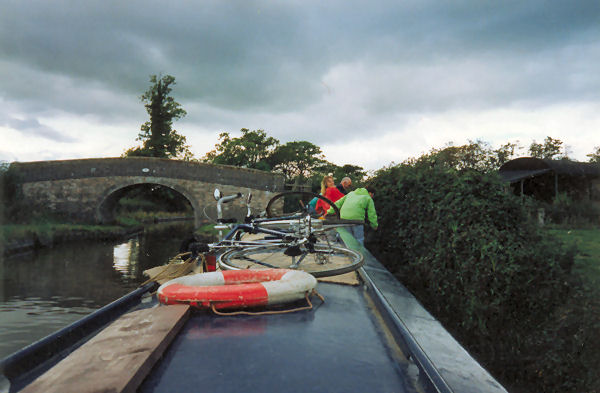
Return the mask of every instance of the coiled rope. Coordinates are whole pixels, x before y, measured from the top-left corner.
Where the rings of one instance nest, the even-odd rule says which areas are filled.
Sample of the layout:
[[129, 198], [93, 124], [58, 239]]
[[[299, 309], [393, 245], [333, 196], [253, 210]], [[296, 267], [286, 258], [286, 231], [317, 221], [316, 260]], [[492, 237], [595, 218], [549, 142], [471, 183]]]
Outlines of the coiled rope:
[[224, 312], [218, 311], [215, 307], [215, 302], [210, 302], [211, 309], [216, 315], [223, 316], [248, 315], [269, 315], [282, 314], [296, 312], [306, 310], [311, 310], [313, 307], [312, 303], [310, 300], [310, 295], [317, 295], [324, 304], [325, 300], [324, 297], [315, 290], [317, 289], [312, 289], [312, 291], [307, 291], [305, 294], [305, 299], [309, 305], [293, 309], [274, 311], [270, 311], [254, 312], [246, 311]]

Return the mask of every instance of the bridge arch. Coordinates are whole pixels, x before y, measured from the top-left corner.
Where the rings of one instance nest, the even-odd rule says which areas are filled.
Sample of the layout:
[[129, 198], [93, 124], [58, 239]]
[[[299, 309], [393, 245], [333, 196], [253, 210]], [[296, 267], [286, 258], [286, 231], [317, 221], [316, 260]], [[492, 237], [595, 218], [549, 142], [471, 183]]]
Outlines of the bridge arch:
[[146, 185], [156, 185], [167, 188], [174, 191], [189, 203], [194, 214], [194, 222], [201, 222], [200, 211], [200, 206], [197, 199], [190, 191], [170, 181], [157, 181], [155, 180], [149, 181], [145, 179], [130, 179], [127, 181], [113, 185], [108, 188], [101, 194], [99, 202], [96, 209], [95, 216], [96, 221], [100, 223], [109, 223], [115, 220], [114, 214], [117, 202], [126, 194], [131, 190], [137, 186]]

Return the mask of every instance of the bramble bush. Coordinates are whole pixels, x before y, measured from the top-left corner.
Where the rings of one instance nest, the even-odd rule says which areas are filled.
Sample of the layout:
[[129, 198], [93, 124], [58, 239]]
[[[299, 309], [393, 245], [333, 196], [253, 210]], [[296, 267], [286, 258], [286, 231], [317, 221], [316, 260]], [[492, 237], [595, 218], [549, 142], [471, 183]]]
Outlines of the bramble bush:
[[459, 171], [443, 166], [434, 166], [417, 162], [385, 168], [376, 172], [369, 182], [377, 190], [375, 198], [380, 229], [370, 237], [367, 246], [415, 295], [482, 364], [507, 385], [520, 388], [514, 391], [590, 391], [596, 382], [585, 375], [599, 358], [593, 352], [593, 332], [598, 332], [597, 314], [589, 313], [583, 318], [573, 310], [585, 310], [589, 297], [582, 295], [571, 274], [576, 249], [566, 247], [540, 230], [528, 213], [532, 208], [527, 200], [512, 195], [494, 174], [485, 174], [472, 170]]

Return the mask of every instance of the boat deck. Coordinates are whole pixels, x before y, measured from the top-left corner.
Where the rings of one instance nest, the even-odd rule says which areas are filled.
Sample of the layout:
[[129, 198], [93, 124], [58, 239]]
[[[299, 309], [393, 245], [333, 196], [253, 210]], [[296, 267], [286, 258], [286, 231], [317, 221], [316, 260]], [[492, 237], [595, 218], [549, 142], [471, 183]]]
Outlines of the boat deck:
[[232, 392], [247, 391], [273, 392], [277, 391], [296, 392], [339, 392], [362, 391], [391, 392], [415, 392], [414, 379], [409, 372], [409, 364], [386, 332], [362, 287], [323, 283], [319, 283], [317, 289], [326, 298], [324, 303], [314, 296], [312, 310], [284, 314], [251, 316], [216, 316], [210, 312], [194, 312], [161, 360], [140, 388], [141, 392], [195, 391], [200, 385], [204, 391]]

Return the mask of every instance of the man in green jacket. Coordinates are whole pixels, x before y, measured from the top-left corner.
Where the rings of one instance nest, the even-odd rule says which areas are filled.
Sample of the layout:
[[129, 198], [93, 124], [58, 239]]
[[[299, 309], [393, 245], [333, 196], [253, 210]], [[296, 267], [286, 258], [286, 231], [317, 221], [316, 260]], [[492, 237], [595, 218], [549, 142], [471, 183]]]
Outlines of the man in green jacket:
[[[376, 230], [378, 226], [377, 220], [377, 216], [373, 200], [374, 190], [369, 187], [365, 188], [359, 188], [349, 193], [334, 203], [340, 210], [340, 218], [343, 219], [364, 221], [366, 216], [371, 227]], [[351, 231], [355, 238], [362, 244], [364, 244], [364, 229], [363, 225], [357, 225], [350, 228]], [[333, 208], [329, 208], [328, 214], [334, 213]]]

